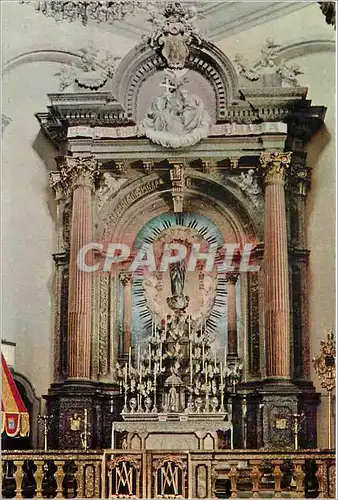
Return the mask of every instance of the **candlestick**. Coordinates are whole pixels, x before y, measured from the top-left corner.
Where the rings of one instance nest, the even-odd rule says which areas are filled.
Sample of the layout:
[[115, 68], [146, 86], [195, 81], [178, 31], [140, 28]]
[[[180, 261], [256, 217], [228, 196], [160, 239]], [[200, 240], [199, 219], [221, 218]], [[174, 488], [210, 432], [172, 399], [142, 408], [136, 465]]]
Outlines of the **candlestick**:
[[223, 365], [224, 364], [220, 363], [220, 381], [222, 387], [223, 385]]
[[149, 372], [151, 372], [151, 344], [149, 344]]
[[157, 374], [157, 362], [155, 362], [154, 365], [154, 402], [153, 411], [156, 412], [157, 412], [156, 399], [156, 392]]
[[129, 355], [128, 370], [129, 375], [130, 377], [131, 369], [131, 347], [129, 347]]
[[204, 341], [202, 344], [202, 364], [204, 370], [205, 357], [205, 354]]
[[137, 365], [137, 371], [140, 372], [140, 346], [138, 346], [138, 350]]
[[112, 422], [111, 438], [111, 449], [114, 449], [115, 447], [114, 433], [115, 431], [114, 427], [114, 422]]
[[139, 382], [141, 386], [142, 378], [142, 365], [140, 366], [139, 375]]
[[227, 366], [227, 341], [225, 342], [224, 351], [224, 366]]
[[188, 319], [188, 334], [190, 340], [191, 334], [191, 314]]
[[128, 365], [126, 362], [125, 367], [125, 385], [127, 385], [127, 381], [128, 369]]
[[84, 412], [84, 450], [87, 450], [87, 432], [88, 416], [87, 409], [85, 409]]

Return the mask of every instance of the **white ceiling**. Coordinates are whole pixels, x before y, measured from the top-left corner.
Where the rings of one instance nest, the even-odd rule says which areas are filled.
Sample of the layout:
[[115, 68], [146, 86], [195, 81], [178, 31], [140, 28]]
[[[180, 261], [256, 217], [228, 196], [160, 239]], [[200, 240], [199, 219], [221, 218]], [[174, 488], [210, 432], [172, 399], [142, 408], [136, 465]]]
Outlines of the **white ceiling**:
[[[244, 0], [202, 0], [202, 18], [197, 22], [202, 36], [215, 42], [224, 39], [242, 31], [305, 7], [314, 1], [268, 1]], [[118, 32], [128, 38], [139, 41], [141, 37], [147, 34], [151, 31], [151, 27], [147, 20], [147, 13], [140, 12], [135, 15], [126, 16], [125, 20], [120, 22], [116, 22], [112, 25], [101, 25], [101, 28], [111, 31]]]

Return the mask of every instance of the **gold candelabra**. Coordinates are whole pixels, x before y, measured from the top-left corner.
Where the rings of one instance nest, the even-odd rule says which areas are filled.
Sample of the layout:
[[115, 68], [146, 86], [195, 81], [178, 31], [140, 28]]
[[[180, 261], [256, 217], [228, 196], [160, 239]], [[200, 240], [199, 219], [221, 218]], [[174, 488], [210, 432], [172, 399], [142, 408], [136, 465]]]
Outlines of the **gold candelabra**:
[[336, 368], [335, 360], [336, 356], [336, 350], [334, 336], [332, 330], [327, 330], [327, 340], [320, 342], [320, 355], [313, 358], [314, 368], [321, 382], [321, 387], [327, 390], [328, 394], [328, 448], [331, 449], [332, 447], [332, 393], [335, 388]]

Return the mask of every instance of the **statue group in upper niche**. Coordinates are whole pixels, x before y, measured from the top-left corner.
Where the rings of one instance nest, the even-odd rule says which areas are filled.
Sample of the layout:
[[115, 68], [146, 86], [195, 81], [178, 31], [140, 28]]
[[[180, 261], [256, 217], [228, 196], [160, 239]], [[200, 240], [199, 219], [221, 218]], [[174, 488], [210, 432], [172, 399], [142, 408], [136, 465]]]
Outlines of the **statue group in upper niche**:
[[153, 100], [149, 108], [146, 116], [142, 123], [145, 135], [155, 142], [164, 146], [179, 147], [195, 144], [199, 140], [208, 136], [210, 124], [210, 118], [204, 107], [203, 101], [196, 95], [190, 93], [187, 89], [183, 87], [184, 81], [174, 72], [166, 72], [169, 76], [164, 85], [166, 89], [164, 93]]

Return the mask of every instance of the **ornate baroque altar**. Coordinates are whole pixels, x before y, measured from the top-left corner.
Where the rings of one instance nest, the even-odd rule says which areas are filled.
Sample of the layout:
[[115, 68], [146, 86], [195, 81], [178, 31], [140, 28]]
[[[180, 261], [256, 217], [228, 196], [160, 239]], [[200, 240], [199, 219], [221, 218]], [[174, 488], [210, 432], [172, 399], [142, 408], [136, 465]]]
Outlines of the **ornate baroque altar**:
[[[164, 449], [266, 448], [293, 449], [295, 441], [295, 423], [301, 413], [305, 415], [297, 437], [300, 448], [316, 447], [316, 407], [319, 401], [310, 378], [307, 321], [307, 266], [309, 253], [305, 237], [305, 205], [311, 174], [306, 162], [305, 146], [324, 121], [325, 109], [306, 100], [307, 90], [297, 84], [298, 70], [281, 62], [280, 47], [268, 40], [254, 74], [240, 57], [234, 63], [213, 44], [199, 37], [188, 10], [176, 3], [165, 6], [162, 20], [150, 38], [104, 72], [96, 58], [69, 73], [62, 71], [62, 92], [49, 95], [50, 105], [47, 112], [36, 114], [41, 126], [58, 150], [55, 171], [49, 174], [57, 205], [55, 263], [54, 382], [46, 396], [49, 414], [54, 416], [49, 438], [54, 448], [80, 448], [84, 443], [91, 448]], [[186, 259], [165, 269], [134, 268], [131, 259], [146, 245], [154, 246], [156, 257], [162, 257], [166, 244], [183, 244], [191, 255], [195, 247], [201, 248], [193, 270], [188, 269]], [[116, 265], [110, 259], [110, 244], [121, 244], [133, 248], [133, 253]], [[225, 261], [218, 266], [207, 266], [207, 249], [213, 246], [217, 251], [226, 248]], [[95, 266], [95, 272], [84, 272], [78, 265], [79, 251], [94, 242], [87, 265]], [[244, 266], [245, 249], [251, 249]]]

